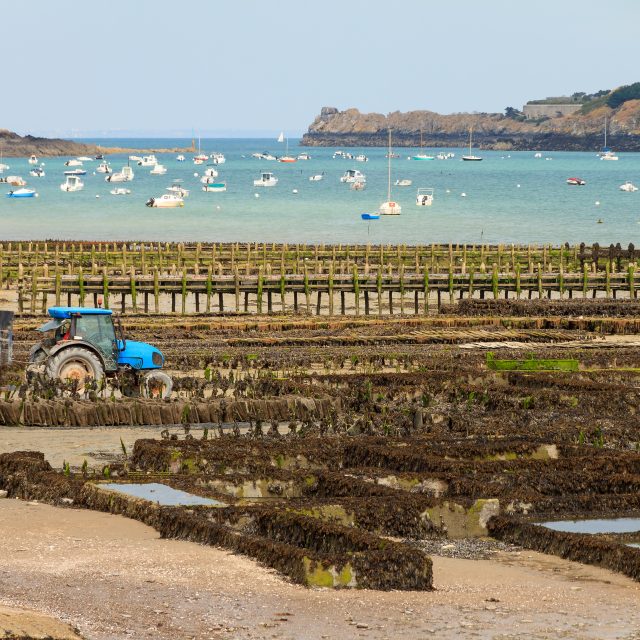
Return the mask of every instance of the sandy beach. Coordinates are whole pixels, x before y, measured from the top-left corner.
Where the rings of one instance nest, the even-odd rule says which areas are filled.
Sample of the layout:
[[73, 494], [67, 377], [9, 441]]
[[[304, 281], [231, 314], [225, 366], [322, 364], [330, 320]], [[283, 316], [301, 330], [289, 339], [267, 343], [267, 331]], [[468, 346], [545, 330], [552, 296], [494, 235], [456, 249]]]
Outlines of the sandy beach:
[[494, 560], [478, 561], [434, 557], [434, 592], [313, 591], [289, 583], [251, 560], [217, 549], [181, 541], [161, 540], [153, 529], [119, 516], [3, 499], [0, 503], [0, 533], [4, 550], [0, 564], [0, 604], [25, 606], [77, 627], [84, 638], [93, 640], [129, 638], [239, 638], [244, 639], [289, 638], [304, 639], [327, 638], [469, 638], [501, 640], [512, 638], [542, 638], [601, 639], [633, 638], [640, 628], [639, 584], [610, 572], [527, 551], [497, 554]]

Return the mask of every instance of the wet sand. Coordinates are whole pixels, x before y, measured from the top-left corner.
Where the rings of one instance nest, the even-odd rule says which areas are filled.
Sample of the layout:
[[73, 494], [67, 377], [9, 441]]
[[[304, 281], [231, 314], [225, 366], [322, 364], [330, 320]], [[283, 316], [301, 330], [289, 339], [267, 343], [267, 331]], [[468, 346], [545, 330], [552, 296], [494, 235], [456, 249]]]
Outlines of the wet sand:
[[185, 638], [380, 639], [465, 638], [503, 640], [519, 638], [542, 639], [546, 638], [599, 639], [632, 638], [640, 630], [639, 583], [610, 572], [527, 551], [497, 553], [493, 560], [467, 560], [433, 557], [435, 592], [395, 592], [310, 590], [291, 584], [251, 560], [218, 549], [181, 541], [161, 540], [154, 530], [133, 520], [101, 513], [0, 499], [0, 538], [3, 550], [0, 559], [0, 603], [25, 606], [55, 616], [77, 628], [88, 639], [150, 638], [167, 639]]

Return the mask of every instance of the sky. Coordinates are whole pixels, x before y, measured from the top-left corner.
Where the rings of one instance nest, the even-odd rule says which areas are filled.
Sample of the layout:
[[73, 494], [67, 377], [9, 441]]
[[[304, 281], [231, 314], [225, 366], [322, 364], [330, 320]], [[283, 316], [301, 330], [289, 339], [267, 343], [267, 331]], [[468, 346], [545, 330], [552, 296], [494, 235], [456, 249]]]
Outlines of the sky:
[[3, 86], [0, 95], [0, 127], [26, 134], [68, 137], [190, 137], [196, 135], [219, 137], [271, 136], [283, 129], [289, 137], [302, 134], [324, 106], [380, 113], [424, 109], [445, 113], [468, 111], [495, 112], [537, 98], [606, 89], [638, 81], [640, 0], [529, 0], [207, 0], [119, 0], [68, 2], [57, 0], [23, 0], [28, 11], [15, 13], [16, 0], [0, 0], [0, 58], [3, 62]]

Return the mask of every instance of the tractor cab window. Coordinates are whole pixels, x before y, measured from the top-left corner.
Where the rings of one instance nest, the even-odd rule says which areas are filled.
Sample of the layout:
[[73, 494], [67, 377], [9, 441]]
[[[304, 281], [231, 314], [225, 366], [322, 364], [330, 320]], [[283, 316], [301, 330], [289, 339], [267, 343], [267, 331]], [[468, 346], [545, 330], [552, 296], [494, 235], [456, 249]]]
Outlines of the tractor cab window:
[[80, 338], [94, 345], [106, 356], [110, 358], [113, 357], [116, 337], [111, 316], [104, 314], [97, 314], [95, 315], [83, 315], [76, 318], [75, 329], [75, 337]]

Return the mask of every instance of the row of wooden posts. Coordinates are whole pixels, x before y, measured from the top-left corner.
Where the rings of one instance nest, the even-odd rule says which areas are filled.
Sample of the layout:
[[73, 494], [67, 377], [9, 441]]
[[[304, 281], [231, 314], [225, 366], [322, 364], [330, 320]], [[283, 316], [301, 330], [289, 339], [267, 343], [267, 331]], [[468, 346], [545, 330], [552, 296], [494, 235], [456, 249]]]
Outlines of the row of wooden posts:
[[[596, 244], [591, 246], [511, 245], [437, 244], [412, 246], [402, 245], [325, 245], [249, 243], [192, 243], [77, 243], [55, 242], [0, 242], [0, 287], [11, 283], [21, 275], [30, 275], [32, 271], [45, 266], [72, 275], [82, 272], [94, 274], [128, 275], [132, 267], [139, 275], [150, 275], [156, 269], [161, 273], [185, 272], [196, 275], [212, 268], [216, 273], [231, 275], [237, 270], [248, 275], [257, 275], [261, 268], [263, 273], [300, 274], [305, 269], [319, 273], [350, 273], [354, 265], [364, 269], [398, 267], [418, 271], [426, 267], [432, 272], [487, 270], [495, 263], [500, 271], [515, 270], [516, 265], [530, 272], [540, 263], [544, 271], [581, 271], [586, 263], [602, 270], [607, 263], [610, 269], [620, 271], [635, 262], [637, 256], [633, 244], [624, 249], [617, 245], [603, 249]], [[17, 273], [22, 264], [22, 274]]]
[[[640, 279], [634, 263], [621, 272], [611, 269], [607, 262], [603, 271], [584, 265], [582, 272], [545, 272], [539, 263], [533, 270], [522, 270], [517, 263], [512, 271], [502, 272], [495, 262], [488, 271], [453, 270], [433, 273], [427, 266], [418, 271], [378, 267], [374, 269], [352, 266], [351, 273], [314, 273], [304, 268], [302, 274], [269, 273], [245, 274], [236, 269], [233, 275], [214, 272], [210, 265], [205, 274], [186, 272], [163, 274], [156, 267], [150, 274], [138, 274], [132, 266], [128, 275], [96, 274], [51, 272], [47, 265], [33, 270], [29, 277], [19, 268], [18, 289], [18, 312], [44, 313], [50, 304], [102, 305], [124, 312], [160, 313], [170, 310], [174, 313], [251, 312], [299, 311], [334, 314], [387, 313], [429, 313], [430, 305], [439, 308], [442, 301], [452, 302], [466, 297], [521, 298], [592, 296], [636, 298]], [[325, 295], [326, 308], [321, 304]]]

